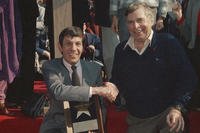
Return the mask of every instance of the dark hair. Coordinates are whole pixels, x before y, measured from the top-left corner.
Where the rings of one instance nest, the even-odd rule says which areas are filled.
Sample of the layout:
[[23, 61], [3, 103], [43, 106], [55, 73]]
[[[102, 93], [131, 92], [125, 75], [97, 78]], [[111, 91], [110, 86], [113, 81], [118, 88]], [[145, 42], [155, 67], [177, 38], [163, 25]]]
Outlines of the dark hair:
[[59, 42], [62, 47], [63, 41], [65, 36], [72, 37], [81, 37], [82, 38], [83, 37], [83, 33], [81, 29], [81, 28], [74, 26], [70, 26], [72, 27], [68, 27], [62, 30], [59, 36]]

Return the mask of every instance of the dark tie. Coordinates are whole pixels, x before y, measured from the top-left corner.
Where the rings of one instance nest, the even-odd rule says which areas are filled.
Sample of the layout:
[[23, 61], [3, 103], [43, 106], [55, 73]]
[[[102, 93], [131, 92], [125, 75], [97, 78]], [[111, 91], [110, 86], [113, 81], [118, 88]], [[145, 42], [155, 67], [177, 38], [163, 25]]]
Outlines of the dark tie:
[[[90, 116], [89, 116], [85, 114], [84, 113], [79, 116], [78, 117], [78, 112], [83, 111], [81, 110], [85, 110], [87, 111], [89, 107], [89, 102], [72, 101], [71, 101], [69, 101], [71, 114], [72, 119], [72, 123], [76, 122], [77, 121], [81, 121], [79, 122], [91, 119]], [[72, 85], [75, 86], [80, 86], [80, 81], [79, 76], [77, 72], [77, 67], [74, 65], [72, 65], [71, 68], [73, 72], [72, 73]], [[85, 133], [89, 133], [87, 132], [82, 132]]]
[[74, 65], [72, 65], [71, 68], [73, 72], [72, 73], [72, 85], [75, 86], [80, 86], [80, 81], [77, 71], [77, 67]]

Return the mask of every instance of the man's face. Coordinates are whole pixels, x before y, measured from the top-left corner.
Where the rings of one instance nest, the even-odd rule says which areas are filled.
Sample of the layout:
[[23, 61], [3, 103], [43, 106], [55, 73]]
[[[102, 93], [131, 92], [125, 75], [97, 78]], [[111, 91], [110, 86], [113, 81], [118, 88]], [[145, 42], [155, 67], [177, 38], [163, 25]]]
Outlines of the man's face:
[[150, 35], [153, 23], [151, 19], [145, 15], [145, 12], [143, 7], [141, 7], [139, 8], [133, 12], [129, 14], [128, 13], [127, 20], [127, 26], [131, 36], [133, 37], [135, 42], [144, 42], [148, 37]]
[[68, 63], [72, 65], [77, 63], [79, 60], [83, 51], [83, 47], [82, 38], [80, 37], [75, 37], [65, 36], [63, 41], [63, 45], [61, 46], [60, 51], [63, 53], [63, 57]]

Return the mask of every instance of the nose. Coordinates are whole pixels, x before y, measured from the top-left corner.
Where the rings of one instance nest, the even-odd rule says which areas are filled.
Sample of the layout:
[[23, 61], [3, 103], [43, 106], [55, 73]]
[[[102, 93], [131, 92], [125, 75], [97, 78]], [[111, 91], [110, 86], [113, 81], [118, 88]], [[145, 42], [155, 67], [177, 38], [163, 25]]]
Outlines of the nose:
[[135, 22], [132, 23], [133, 28], [137, 29], [139, 27], [139, 23]]
[[76, 44], [74, 42], [71, 47], [72, 50], [76, 50]]

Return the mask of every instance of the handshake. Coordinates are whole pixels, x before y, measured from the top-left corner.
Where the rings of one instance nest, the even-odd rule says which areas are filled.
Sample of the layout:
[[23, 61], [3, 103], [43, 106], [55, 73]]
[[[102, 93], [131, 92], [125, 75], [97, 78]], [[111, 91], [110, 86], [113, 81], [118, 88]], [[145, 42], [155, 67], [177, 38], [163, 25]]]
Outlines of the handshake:
[[102, 96], [106, 98], [111, 102], [115, 101], [117, 96], [119, 92], [117, 88], [113, 83], [109, 82], [105, 82], [105, 86], [96, 87], [92, 87], [92, 95], [97, 95]]

